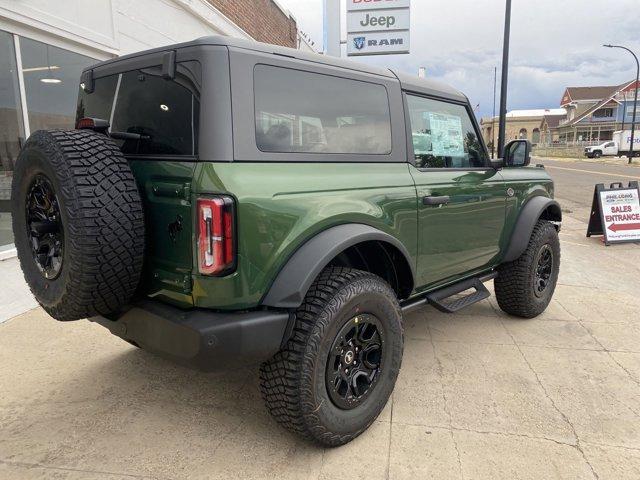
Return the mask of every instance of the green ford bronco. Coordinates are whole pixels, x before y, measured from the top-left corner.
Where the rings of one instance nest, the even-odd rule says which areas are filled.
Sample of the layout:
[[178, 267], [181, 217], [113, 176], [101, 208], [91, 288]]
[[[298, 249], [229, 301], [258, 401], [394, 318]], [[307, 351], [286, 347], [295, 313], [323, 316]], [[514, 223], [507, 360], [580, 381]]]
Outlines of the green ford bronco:
[[36, 131], [23, 146], [13, 180], [13, 226], [21, 267], [35, 297], [50, 316], [63, 321], [89, 318], [135, 346], [207, 371], [260, 362], [261, 391], [269, 412], [286, 428], [326, 445], [343, 445], [364, 431], [382, 411], [394, 387], [403, 355], [403, 314], [427, 304], [445, 312], [454, 312], [490, 296], [483, 283], [493, 279], [498, 304], [506, 313], [530, 319], [548, 306], [558, 278], [561, 209], [553, 197], [553, 182], [542, 166], [530, 167], [530, 144], [524, 140], [510, 141], [501, 160], [491, 160], [466, 96], [447, 85], [349, 61], [225, 37], [206, 38], [117, 58], [87, 68], [80, 79], [76, 130]]

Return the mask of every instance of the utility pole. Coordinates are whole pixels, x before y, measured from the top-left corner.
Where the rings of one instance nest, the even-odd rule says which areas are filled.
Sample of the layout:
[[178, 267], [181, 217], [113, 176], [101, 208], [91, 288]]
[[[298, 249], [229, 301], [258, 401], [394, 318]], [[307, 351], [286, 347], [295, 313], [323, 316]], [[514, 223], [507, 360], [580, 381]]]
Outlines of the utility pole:
[[341, 56], [341, 31], [340, 14], [341, 4], [340, 0], [323, 0], [323, 42], [324, 54], [339, 57]]
[[495, 132], [496, 100], [496, 95], [497, 73], [497, 67], [494, 67], [494, 72], [493, 95], [493, 100], [492, 107], [493, 105], [492, 118], [492, 125], [491, 129], [492, 133], [491, 146], [491, 157], [495, 159]]
[[[618, 45], [605, 44], [604, 47], [611, 48], [617, 48], [622, 49], [627, 51], [634, 57], [636, 64], [637, 69], [635, 85], [634, 86], [634, 102], [633, 113], [631, 123], [630, 150], [628, 156], [628, 163], [631, 164], [634, 153], [634, 143], [635, 129], [637, 108], [638, 92], [639, 87], [638, 83], [640, 80], [640, 63], [635, 53], [630, 49], [626, 47]], [[622, 112], [625, 114], [627, 112]], [[625, 109], [626, 111], [626, 104]]]
[[625, 127], [626, 107], [626, 102], [627, 100], [625, 91], [623, 91], [623, 108], [622, 123], [622, 127], [621, 128], [623, 134], [624, 132]]
[[498, 149], [497, 154], [502, 157], [505, 143], [506, 112], [507, 94], [508, 70], [509, 48], [510, 29], [511, 9], [511, 0], [506, 0], [506, 4], [504, 30], [503, 51], [501, 81], [500, 113], [499, 126]]

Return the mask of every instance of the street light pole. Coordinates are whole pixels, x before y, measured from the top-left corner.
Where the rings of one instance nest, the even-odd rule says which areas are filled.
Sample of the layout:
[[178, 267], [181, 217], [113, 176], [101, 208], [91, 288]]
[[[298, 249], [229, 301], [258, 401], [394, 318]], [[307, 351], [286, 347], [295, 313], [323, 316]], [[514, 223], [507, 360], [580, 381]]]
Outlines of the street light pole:
[[[635, 87], [634, 92], [634, 101], [633, 114], [631, 122], [630, 150], [628, 157], [628, 163], [631, 164], [634, 153], [634, 144], [635, 128], [637, 107], [638, 93], [639, 86], [638, 83], [640, 80], [640, 62], [638, 58], [634, 52], [630, 49], [626, 47], [618, 45], [605, 44], [604, 47], [611, 48], [617, 48], [622, 49], [627, 51], [633, 55], [636, 63], [637, 69]], [[626, 111], [626, 104], [624, 109]], [[624, 111], [623, 115], [627, 113]], [[624, 131], [621, 133], [624, 134]]]
[[507, 93], [508, 70], [509, 48], [510, 27], [511, 9], [511, 0], [506, 0], [506, 2], [503, 48], [502, 69], [501, 76], [501, 98], [500, 96], [499, 125], [498, 150], [497, 155], [502, 157], [505, 143], [506, 111]]

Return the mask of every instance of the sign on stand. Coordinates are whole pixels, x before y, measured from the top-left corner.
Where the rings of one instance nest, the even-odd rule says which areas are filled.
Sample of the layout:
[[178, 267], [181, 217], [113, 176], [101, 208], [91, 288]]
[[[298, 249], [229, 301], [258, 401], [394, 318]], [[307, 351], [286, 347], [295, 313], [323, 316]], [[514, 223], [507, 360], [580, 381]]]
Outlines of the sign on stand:
[[597, 184], [595, 187], [590, 218], [586, 237], [593, 235], [604, 235], [605, 245], [617, 243], [640, 241], [640, 189], [637, 182], [629, 182], [629, 187], [623, 187], [622, 183], [612, 183], [609, 188], [605, 188], [604, 184]]
[[410, 0], [347, 0], [347, 56], [356, 56], [391, 54], [409, 53], [410, 5]]

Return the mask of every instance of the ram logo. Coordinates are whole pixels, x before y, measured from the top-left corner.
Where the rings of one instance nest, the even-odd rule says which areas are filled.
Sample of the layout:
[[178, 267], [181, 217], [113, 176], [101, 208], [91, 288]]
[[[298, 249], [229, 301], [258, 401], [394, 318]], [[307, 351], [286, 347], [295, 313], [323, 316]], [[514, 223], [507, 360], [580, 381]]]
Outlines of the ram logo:
[[354, 47], [359, 50], [360, 50], [364, 47], [365, 43], [365, 37], [357, 37], [353, 38]]

